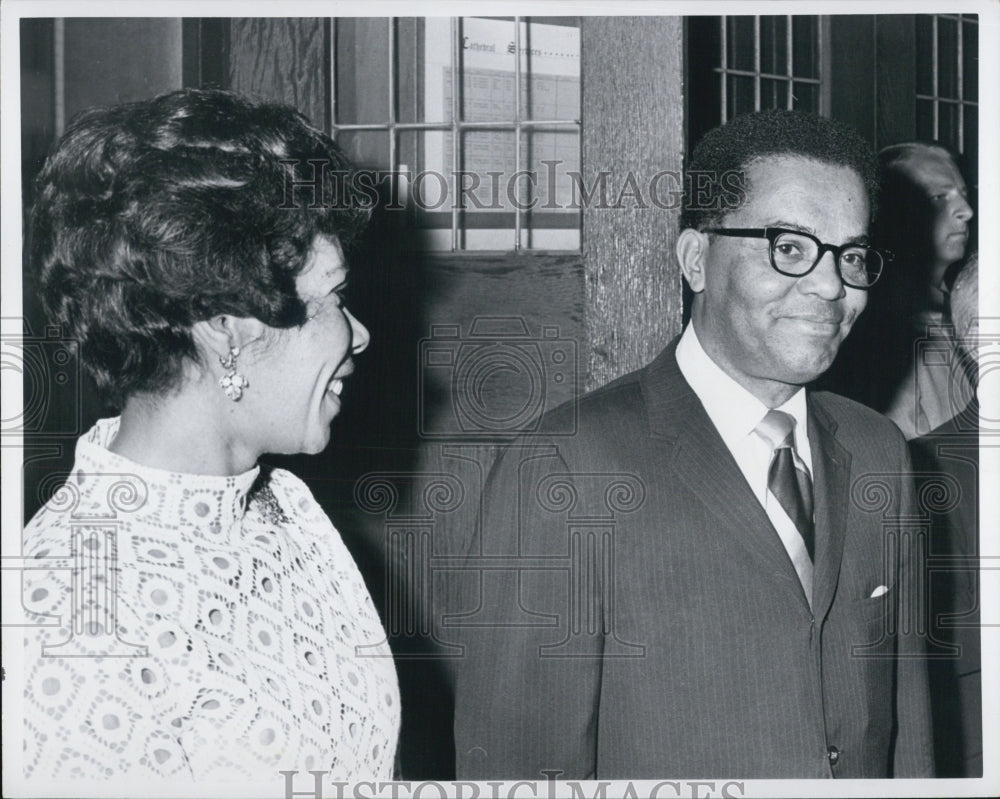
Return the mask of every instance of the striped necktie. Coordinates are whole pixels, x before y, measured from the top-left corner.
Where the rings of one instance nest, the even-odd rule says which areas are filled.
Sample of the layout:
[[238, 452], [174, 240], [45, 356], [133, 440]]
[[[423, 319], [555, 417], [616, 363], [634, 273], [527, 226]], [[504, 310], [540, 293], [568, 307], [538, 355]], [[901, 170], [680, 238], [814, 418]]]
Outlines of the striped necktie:
[[812, 572], [815, 556], [815, 533], [813, 519], [813, 499], [812, 482], [807, 468], [798, 456], [794, 447], [795, 418], [789, 414], [778, 410], [770, 410], [754, 430], [770, 445], [773, 450], [768, 472], [768, 490], [778, 501], [801, 535], [809, 561], [798, 563], [795, 553], [788, 552], [809, 596], [811, 592]]

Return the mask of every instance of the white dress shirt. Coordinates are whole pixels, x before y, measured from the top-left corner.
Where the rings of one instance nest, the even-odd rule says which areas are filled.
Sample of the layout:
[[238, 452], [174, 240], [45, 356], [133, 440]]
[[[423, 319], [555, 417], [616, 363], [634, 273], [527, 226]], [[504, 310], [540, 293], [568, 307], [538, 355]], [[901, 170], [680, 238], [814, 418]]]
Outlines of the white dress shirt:
[[[676, 355], [680, 371], [694, 391], [736, 462], [755, 496], [764, 509], [786, 549], [803, 585], [807, 598], [811, 602], [812, 573], [802, 566], [808, 559], [804, 542], [798, 530], [775, 496], [768, 491], [768, 473], [773, 450], [754, 430], [770, 409], [719, 367], [704, 350], [691, 322], [686, 328], [678, 344]], [[811, 450], [808, 435], [806, 393], [801, 387], [794, 395], [777, 409], [793, 416], [796, 422], [794, 436], [796, 453], [812, 475]]]

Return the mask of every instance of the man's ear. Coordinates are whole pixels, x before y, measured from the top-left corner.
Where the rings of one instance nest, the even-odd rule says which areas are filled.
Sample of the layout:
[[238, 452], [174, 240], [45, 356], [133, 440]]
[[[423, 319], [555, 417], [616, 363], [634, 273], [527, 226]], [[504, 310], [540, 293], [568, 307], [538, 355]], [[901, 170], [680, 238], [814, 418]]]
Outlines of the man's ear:
[[683, 274], [694, 293], [701, 293], [705, 287], [705, 267], [709, 244], [707, 234], [703, 233], [692, 228], [686, 228], [679, 233], [676, 245], [676, 254]]
[[252, 342], [263, 336], [265, 327], [264, 323], [252, 317], [243, 317], [221, 314], [192, 324], [192, 336], [198, 349], [213, 361], [228, 355], [231, 348], [236, 347], [242, 349]]

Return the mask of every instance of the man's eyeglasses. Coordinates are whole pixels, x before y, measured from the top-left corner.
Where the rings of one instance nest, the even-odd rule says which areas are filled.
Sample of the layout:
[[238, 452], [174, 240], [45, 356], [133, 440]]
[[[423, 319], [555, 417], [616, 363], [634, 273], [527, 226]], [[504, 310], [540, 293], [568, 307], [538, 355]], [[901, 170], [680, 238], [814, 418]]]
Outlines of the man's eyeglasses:
[[894, 256], [890, 251], [878, 249], [860, 244], [833, 245], [821, 242], [818, 238], [805, 232], [776, 227], [762, 228], [708, 228], [703, 232], [732, 237], [766, 238], [770, 245], [770, 264], [778, 273], [791, 277], [801, 277], [811, 273], [827, 250], [833, 254], [840, 276], [845, 285], [864, 290], [871, 288], [879, 278], [886, 263], [891, 262]]

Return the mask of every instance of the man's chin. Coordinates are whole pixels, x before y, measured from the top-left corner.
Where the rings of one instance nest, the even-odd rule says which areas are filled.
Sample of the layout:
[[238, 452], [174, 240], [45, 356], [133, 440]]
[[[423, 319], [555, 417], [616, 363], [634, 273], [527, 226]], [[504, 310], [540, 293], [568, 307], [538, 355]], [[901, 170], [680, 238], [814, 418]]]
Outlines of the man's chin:
[[785, 377], [782, 381], [792, 385], [802, 386], [812, 382], [820, 377], [831, 367], [836, 353], [836, 349], [829, 351], [824, 351], [809, 357], [805, 357], [789, 364]]

